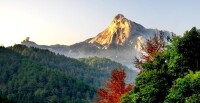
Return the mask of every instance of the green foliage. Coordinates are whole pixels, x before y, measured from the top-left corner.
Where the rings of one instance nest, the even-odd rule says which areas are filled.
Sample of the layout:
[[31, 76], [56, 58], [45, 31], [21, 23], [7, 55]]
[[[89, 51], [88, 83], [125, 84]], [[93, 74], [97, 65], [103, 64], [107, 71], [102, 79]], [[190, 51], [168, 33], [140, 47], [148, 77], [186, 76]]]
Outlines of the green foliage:
[[0, 103], [16, 103], [12, 100], [8, 100], [8, 98], [4, 95], [0, 93]]
[[109, 60], [111, 59], [104, 58], [100, 58], [95, 56], [95, 57], [84, 58], [80, 58], [78, 59], [79, 61], [89, 65], [90, 66], [94, 68], [96, 68], [102, 70], [107, 70], [111, 71], [115, 68], [117, 67], [120, 68], [124, 68], [129, 69], [127, 67], [123, 66], [120, 64], [116, 62]]
[[169, 86], [168, 82], [166, 78], [159, 78], [161, 77], [165, 77], [165, 73], [160, 71], [153, 70], [151, 71], [144, 71], [141, 75], [140, 74], [136, 80], [135, 86], [133, 91], [129, 92], [132, 94], [129, 94], [130, 96], [122, 98], [122, 103], [127, 103], [125, 102], [129, 101], [129, 100], [125, 98], [135, 97], [131, 99], [131, 102], [138, 103], [144, 103], [142, 102], [149, 103], [159, 103], [163, 102], [163, 99], [167, 93], [167, 88], [169, 88]]
[[195, 27], [188, 31], [187, 31], [183, 37], [174, 37], [172, 41], [172, 44], [167, 46], [167, 50], [165, 52], [165, 57], [168, 63], [168, 73], [171, 74], [171, 75], [173, 79], [172, 81], [173, 81], [177, 78], [182, 77], [188, 73], [188, 70], [190, 70], [194, 71], [199, 70], [200, 60], [199, 52], [200, 50], [200, 35], [199, 31], [197, 31]]
[[189, 31], [186, 32], [183, 38], [181, 38], [178, 42], [177, 48], [177, 52], [181, 54], [184, 58], [186, 60], [185, 63], [185, 67], [187, 64], [191, 70], [195, 71], [200, 69], [200, 53], [199, 55], [200, 47], [200, 33], [195, 27], [193, 28]]
[[178, 78], [181, 77], [182, 77], [186, 74], [188, 73], [188, 66], [185, 65], [185, 60], [181, 54], [177, 52], [177, 48], [178, 42], [181, 38], [179, 37], [174, 37], [172, 41], [171, 45], [169, 45], [168, 44], [167, 49], [168, 50], [164, 51], [163, 59], [164, 57], [168, 67], [167, 69], [167, 73], [170, 74], [171, 80], [172, 81], [173, 81]]
[[188, 97], [185, 99], [185, 103], [200, 103], [200, 94], [193, 94], [192, 96]]
[[[91, 57], [87, 59], [88, 58], [81, 58], [78, 60], [72, 58], [66, 57], [62, 55], [56, 54], [47, 50], [43, 50], [36, 48], [31, 47], [29, 48], [25, 46], [21, 45], [15, 45], [15, 46], [8, 48], [22, 55], [27, 59], [34, 61], [40, 64], [42, 64], [53, 69], [56, 69], [61, 71], [68, 75], [85, 82], [86, 83], [92, 85], [96, 88], [97, 88], [104, 85], [103, 84], [104, 81], [109, 79], [109, 76], [112, 70], [111, 68], [123, 67], [121, 65], [121, 64], [115, 62], [108, 59], [104, 58]], [[128, 68], [124, 66], [125, 70], [128, 70]]]
[[84, 58], [80, 58], [78, 59], [79, 61], [84, 63], [87, 64], [94, 69], [97, 69], [101, 71], [102, 73], [103, 71], [104, 76], [100, 76], [97, 78], [102, 79], [100, 83], [101, 83], [101, 86], [104, 86], [102, 85], [106, 79], [107, 80], [108, 80], [111, 74], [112, 70], [114, 70], [114, 68], [123, 68], [126, 74], [126, 82], [130, 82], [130, 80], [132, 84], [133, 77], [134, 79], [137, 73], [132, 70], [131, 71], [128, 67], [124, 66], [121, 64], [106, 58], [100, 58], [95, 56], [95, 57]]
[[8, 100], [13, 100], [20, 103], [35, 102], [39, 103], [52, 102], [67, 102], [74, 103], [87, 102], [91, 101], [93, 97], [96, 92], [95, 88], [92, 87], [87, 84], [84, 83], [79, 80], [67, 75], [59, 70], [57, 69], [53, 69], [43, 64], [41, 64], [35, 61], [30, 60], [27, 58], [18, 53], [12, 51], [12, 50], [5, 48], [0, 47], [0, 80], [0, 93], [4, 94]]
[[189, 72], [191, 73], [187, 75], [183, 78], [178, 78], [175, 82], [166, 98], [165, 102], [177, 102], [181, 103], [183, 102], [192, 103], [196, 103], [200, 101], [199, 96], [200, 98], [200, 71], [199, 71], [194, 74], [193, 72]]
[[[174, 37], [169, 45], [167, 45], [165, 51], [156, 55], [154, 61], [152, 62], [147, 62], [142, 65], [143, 71], [136, 79], [135, 88], [128, 93], [123, 96], [121, 100], [122, 103], [147, 103], [145, 102], [152, 103], [159, 103], [163, 102], [170, 103], [184, 103], [182, 102], [191, 103], [199, 103], [200, 101], [199, 96], [200, 98], [200, 73], [199, 68], [200, 62], [200, 33], [195, 27], [188, 31], [187, 31], [183, 37], [176, 36]], [[192, 72], [196, 72], [195, 74]]]
[[9, 100], [14, 100], [18, 102], [73, 102], [79, 103], [82, 102], [91, 102], [94, 98], [96, 94], [96, 88], [102, 86], [104, 81], [109, 79], [109, 76], [113, 68], [120, 67], [128, 68], [123, 66], [120, 64], [105, 58], [96, 58], [98, 57], [90, 58], [82, 58], [78, 60], [67, 57], [57, 54], [51, 52], [47, 50], [43, 50], [31, 47], [29, 48], [25, 46], [21, 45], [13, 45], [15, 46], [6, 48], [4, 47], [0, 47], [0, 81], [0, 92], [4, 93]]
[[137, 102], [133, 100], [137, 100], [139, 98], [137, 94], [134, 93], [134, 90], [132, 90], [122, 96], [121, 101], [119, 102], [124, 103], [135, 103]]

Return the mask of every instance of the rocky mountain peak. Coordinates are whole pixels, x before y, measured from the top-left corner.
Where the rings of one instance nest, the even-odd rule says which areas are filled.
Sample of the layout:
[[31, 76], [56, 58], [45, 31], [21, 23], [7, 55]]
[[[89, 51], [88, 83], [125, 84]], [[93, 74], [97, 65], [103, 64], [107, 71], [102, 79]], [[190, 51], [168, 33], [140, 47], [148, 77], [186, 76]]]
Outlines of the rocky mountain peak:
[[115, 21], [125, 18], [123, 14], [117, 14], [114, 18], [113, 20], [117, 20]]
[[131, 29], [131, 21], [125, 18], [122, 14], [119, 14], [115, 16], [112, 21], [110, 25], [102, 32], [95, 37], [90, 40], [89, 43], [91, 43], [98, 44], [99, 48], [106, 49], [112, 44], [121, 45], [123, 45], [126, 40], [130, 35]]

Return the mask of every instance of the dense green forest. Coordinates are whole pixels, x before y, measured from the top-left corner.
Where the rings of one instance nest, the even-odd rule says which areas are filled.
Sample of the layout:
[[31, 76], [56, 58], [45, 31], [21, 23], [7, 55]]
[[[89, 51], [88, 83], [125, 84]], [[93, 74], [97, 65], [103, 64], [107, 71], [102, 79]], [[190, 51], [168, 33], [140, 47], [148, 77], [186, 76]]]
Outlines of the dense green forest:
[[30, 59], [23, 56], [22, 55], [11, 50], [3, 47], [1, 47], [0, 50], [0, 81], [1, 79], [0, 86], [0, 90], [1, 94], [7, 95], [7, 99], [22, 103], [31, 102], [42, 102], [40, 103], [49, 102], [78, 102], [76, 103], [84, 102], [88, 102], [92, 99], [94, 94], [95, 94], [96, 89], [92, 87], [85, 83], [79, 80], [67, 75], [63, 72], [60, 71], [56, 69], [51, 68], [46, 65], [30, 60]]
[[26, 102], [68, 102], [72, 103], [74, 102], [78, 103], [83, 102], [91, 102], [95, 99], [96, 95], [97, 89], [103, 85], [105, 80], [108, 80], [111, 72], [114, 68], [122, 67], [129, 71], [127, 67], [123, 66], [120, 64], [105, 58], [92, 57], [88, 58], [81, 58], [78, 60], [54, 53], [47, 50], [43, 50], [31, 47], [27, 47], [23, 45], [15, 45], [12, 47], [0, 47], [0, 81], [0, 96], [3, 101]]
[[78, 59], [79, 61], [89, 65], [91, 67], [95, 69], [97, 69], [101, 71], [103, 71], [104, 74], [103, 78], [101, 77], [98, 78], [102, 78], [101, 82], [101, 86], [103, 86], [104, 82], [110, 78], [111, 74], [112, 71], [117, 68], [121, 68], [124, 69], [124, 70], [126, 74], [125, 82], [127, 83], [131, 83], [135, 80], [134, 79], [137, 75], [136, 69], [135, 71], [130, 69], [127, 67], [121, 64], [106, 58], [100, 58], [95, 56], [95, 57], [84, 58], [80, 58]]
[[121, 102], [124, 103], [164, 103], [162, 102], [169, 103], [199, 103], [200, 101], [200, 45], [200, 31], [198, 30], [194, 27], [190, 31], [186, 31], [183, 37], [178, 36], [174, 36], [169, 44], [165, 47], [164, 51], [157, 53], [154, 57], [153, 61], [151, 62], [144, 62], [142, 65], [142, 69], [143, 69], [141, 73], [136, 79], [135, 85], [133, 89], [127, 93], [121, 98]]
[[[41, 64], [45, 65], [45, 66], [59, 70], [65, 73], [66, 75], [71, 76], [84, 82], [94, 86], [95, 88], [98, 87], [102, 86], [104, 81], [108, 79], [112, 69], [122, 67], [131, 73], [133, 73], [133, 71], [129, 70], [127, 67], [123, 66], [120, 64], [110, 60], [110, 59], [94, 57], [87, 58], [83, 58], [79, 59], [79, 60], [67, 57], [63, 55], [56, 54], [47, 50], [42, 50], [37, 48], [31, 47], [29, 48], [23, 45], [16, 45], [12, 47], [10, 47], [8, 48], [26, 57], [26, 58]], [[92, 66], [91, 64], [92, 62]]]

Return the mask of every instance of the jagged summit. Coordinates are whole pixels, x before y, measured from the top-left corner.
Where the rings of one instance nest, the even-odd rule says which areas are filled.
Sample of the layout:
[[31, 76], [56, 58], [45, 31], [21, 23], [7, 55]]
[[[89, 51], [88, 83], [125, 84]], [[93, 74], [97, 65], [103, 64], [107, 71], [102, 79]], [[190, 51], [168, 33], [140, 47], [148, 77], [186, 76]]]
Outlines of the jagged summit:
[[114, 18], [113, 20], [117, 20], [123, 18], [125, 18], [123, 14], [117, 14]]
[[125, 18], [122, 14], [117, 14], [119, 15], [116, 15], [113, 19], [111, 23], [108, 27], [107, 29], [106, 29], [102, 32], [96, 36], [96, 37], [89, 41], [89, 43], [94, 43], [99, 44], [103, 47], [100, 48], [106, 49], [112, 44], [123, 45], [126, 40], [129, 36], [131, 31], [131, 21]]
[[[144, 38], [148, 38], [155, 34], [158, 34], [159, 32], [159, 30], [155, 29], [147, 29], [141, 25], [128, 19], [122, 14], [117, 14], [113, 19], [109, 26], [103, 31], [100, 33], [95, 37], [91, 39], [87, 42], [101, 49], [105, 49], [119, 47], [126, 47], [130, 48], [134, 47], [134, 44], [137, 44], [138, 38], [139, 37], [141, 41], [143, 37]], [[168, 34], [170, 33], [165, 32]]]

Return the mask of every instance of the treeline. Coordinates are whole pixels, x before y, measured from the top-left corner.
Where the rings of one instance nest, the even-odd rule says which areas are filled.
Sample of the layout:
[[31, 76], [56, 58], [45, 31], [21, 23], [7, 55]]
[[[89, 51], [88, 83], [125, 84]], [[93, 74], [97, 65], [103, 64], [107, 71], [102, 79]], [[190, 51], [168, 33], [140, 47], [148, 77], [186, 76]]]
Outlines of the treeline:
[[158, 46], [153, 44], [159, 43], [160, 39], [152, 38], [158, 41], [153, 43], [152, 40], [148, 40], [146, 46], [145, 44], [146, 49], [146, 53], [143, 57], [144, 62], [137, 60], [137, 66], [142, 70], [136, 79], [135, 85], [133, 89], [124, 95], [121, 99], [121, 103], [164, 103], [199, 103], [200, 101], [200, 44], [200, 31], [194, 27], [190, 31], [186, 31], [183, 37], [178, 36], [174, 36], [171, 40], [171, 42], [162, 49], [158, 50]]

